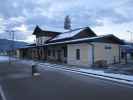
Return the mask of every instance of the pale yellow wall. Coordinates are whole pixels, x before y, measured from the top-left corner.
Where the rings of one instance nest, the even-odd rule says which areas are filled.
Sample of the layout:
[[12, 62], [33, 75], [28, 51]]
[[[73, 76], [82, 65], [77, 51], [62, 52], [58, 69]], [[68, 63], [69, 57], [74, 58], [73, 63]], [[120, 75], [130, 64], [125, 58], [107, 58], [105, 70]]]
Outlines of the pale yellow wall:
[[[67, 60], [68, 64], [73, 65], [86, 66], [90, 66], [92, 63], [92, 54], [91, 50], [92, 52], [92, 48], [89, 44], [85, 43], [80, 43], [82, 44], [68, 44], [68, 47], [67, 45], [68, 48], [67, 47], [68, 52]], [[80, 49], [80, 60], [77, 60], [76, 57], [76, 49]]]
[[[108, 64], [110, 64], [114, 63], [114, 56], [116, 60], [116, 62], [119, 62], [119, 45], [117, 44], [103, 43], [93, 43], [94, 45], [94, 59], [95, 61], [102, 60], [106, 60]], [[109, 50], [105, 49], [105, 46], [109, 46], [108, 45], [112, 47], [113, 48]]]
[[[110, 64], [114, 63], [114, 58], [115, 56], [115, 61], [118, 62], [119, 62], [119, 46], [118, 44], [102, 43], [92, 43], [94, 46], [94, 50], [92, 53], [93, 48], [92, 50], [92, 46], [86, 43], [83, 43], [79, 44], [68, 44], [68, 53], [67, 60], [68, 64], [73, 65], [85, 66], [89, 66], [91, 65], [93, 61], [93, 57], [92, 56], [94, 51], [94, 62], [100, 60], [106, 60], [108, 64]], [[79, 60], [76, 59], [76, 49], [80, 49], [81, 53], [80, 54], [81, 59]], [[106, 48], [105, 50], [105, 46], [111, 46], [111, 49], [107, 50]]]

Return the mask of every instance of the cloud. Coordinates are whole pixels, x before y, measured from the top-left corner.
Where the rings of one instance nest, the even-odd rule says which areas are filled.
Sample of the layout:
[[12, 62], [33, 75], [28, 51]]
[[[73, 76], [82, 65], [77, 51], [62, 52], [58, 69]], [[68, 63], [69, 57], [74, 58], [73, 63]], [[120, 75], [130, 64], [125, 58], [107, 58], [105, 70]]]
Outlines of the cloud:
[[5, 30], [4, 20], [1, 16], [0, 19], [0, 32], [4, 32], [2, 31]]
[[14, 27], [13, 31], [14, 30], [21, 32], [26, 32], [24, 33], [28, 32], [28, 30], [26, 26], [27, 25], [22, 24], [22, 25], [18, 27]]
[[[105, 20], [110, 23], [112, 23], [116, 26], [118, 26], [122, 24], [133, 23], [133, 13], [131, 13], [133, 9], [133, 1], [131, 0], [110, 0], [112, 1], [106, 0], [75, 0], [36, 0], [38, 1], [30, 0], [2, 0], [0, 4], [0, 30], [1, 36], [6, 37], [6, 36], [3, 30], [8, 29], [13, 29], [17, 28], [17, 29], [21, 30], [21, 35], [24, 35], [21, 37], [17, 36], [18, 41], [19, 40], [25, 40], [31, 36], [32, 32], [31, 32], [36, 25], [40, 25], [40, 26], [45, 28], [46, 27], [63, 28], [64, 20], [65, 15], [70, 15], [72, 22], [72, 26], [73, 28], [80, 27], [88, 26], [93, 27], [103, 27], [106, 25]], [[22, 30], [29, 31], [26, 33], [27, 32], [22, 32]], [[110, 24], [110, 28], [111, 26], [113, 24]]]

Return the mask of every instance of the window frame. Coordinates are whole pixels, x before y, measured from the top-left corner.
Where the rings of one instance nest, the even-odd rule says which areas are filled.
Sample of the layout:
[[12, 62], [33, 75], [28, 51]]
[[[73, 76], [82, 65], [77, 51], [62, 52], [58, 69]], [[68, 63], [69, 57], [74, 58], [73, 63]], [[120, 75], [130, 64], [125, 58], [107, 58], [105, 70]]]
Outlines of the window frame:
[[52, 52], [52, 56], [55, 57], [55, 49], [53, 49]]
[[76, 60], [80, 60], [80, 55], [81, 57], [80, 53], [80, 49], [76, 49]]
[[51, 51], [52, 50], [48, 49], [48, 56], [51, 56]]

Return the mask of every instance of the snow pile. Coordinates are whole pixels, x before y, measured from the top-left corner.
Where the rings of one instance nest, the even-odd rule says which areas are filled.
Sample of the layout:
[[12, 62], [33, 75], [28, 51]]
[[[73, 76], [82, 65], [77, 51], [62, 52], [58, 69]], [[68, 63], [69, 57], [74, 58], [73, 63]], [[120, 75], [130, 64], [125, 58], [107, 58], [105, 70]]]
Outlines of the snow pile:
[[39, 65], [42, 70], [47, 68], [44, 67], [59, 69], [68, 71], [77, 73], [86, 75], [90, 76], [97, 77], [113, 81], [122, 83], [127, 84], [133, 85], [133, 76], [129, 75], [118, 74], [110, 73], [106, 73], [102, 70], [87, 69], [83, 68], [81, 68], [77, 67], [79, 68], [74, 67], [76, 68], [72, 67], [70, 69], [70, 67], [66, 65], [55, 64], [45, 63], [41, 63], [37, 62], [30, 60], [32, 61], [28, 61], [24, 60], [26, 61], [22, 61], [23, 63], [30, 64], [35, 64], [35, 63]]
[[0, 62], [5, 61], [6, 61], [10, 58], [5, 56], [4, 56], [0, 56]]
[[16, 59], [11, 57], [10, 56], [10, 60], [8, 56], [0, 56], [0, 62], [7, 61], [11, 60], [12, 61]]
[[110, 73], [106, 73], [102, 70], [87, 69], [81, 68], [71, 68], [66, 65], [51, 64], [49, 63], [42, 63], [38, 64], [41, 65], [42, 69], [44, 66], [48, 67], [62, 69], [67, 69], [65, 70], [70, 71], [82, 74], [91, 76], [96, 77], [97, 77], [110, 80], [113, 81], [114, 81], [127, 84], [133, 85], [133, 76], [129, 75], [118, 74]]
[[6, 61], [9, 60], [9, 57], [5, 56], [0, 56], [0, 62]]
[[39, 64], [43, 70], [44, 66], [54, 68], [62, 69], [66, 69], [67, 71], [70, 70], [70, 71], [78, 73], [87, 75], [101, 78], [110, 80], [122, 83], [130, 84], [133, 85], [133, 76], [129, 75], [118, 74], [110, 73], [106, 73], [102, 70], [87, 69], [81, 68], [70, 68], [69, 66], [65, 65], [54, 64], [46, 63], [41, 63]]
[[38, 63], [38, 62], [31, 60], [21, 60], [21, 64], [22, 63], [29, 65], [34, 65]]
[[93, 74], [106, 77], [118, 79], [128, 81], [132, 81], [133, 83], [133, 76], [129, 75], [118, 74], [110, 73], [106, 73], [102, 70], [98, 70], [88, 69], [83, 69], [81, 68], [78, 70], [86, 73]]

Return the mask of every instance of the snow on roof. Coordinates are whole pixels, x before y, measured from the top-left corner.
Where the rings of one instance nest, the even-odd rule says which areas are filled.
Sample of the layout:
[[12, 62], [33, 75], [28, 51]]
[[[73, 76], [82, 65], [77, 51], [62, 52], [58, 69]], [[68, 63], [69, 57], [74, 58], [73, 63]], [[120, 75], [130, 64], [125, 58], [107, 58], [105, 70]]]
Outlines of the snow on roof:
[[124, 49], [133, 49], [133, 46], [131, 45], [122, 45], [120, 46]]
[[68, 40], [69, 41], [57, 42], [45, 44], [48, 45], [52, 45], [56, 44], [69, 43], [78, 42], [87, 40], [91, 40], [101, 38], [112, 35], [110, 34], [108, 35], [104, 35], [93, 37], [84, 38], [80, 39]]
[[56, 37], [51, 40], [51, 41], [56, 40], [67, 38], [70, 38], [74, 36], [80, 32], [82, 32], [80, 31], [84, 29], [81, 28], [79, 29], [73, 30], [66, 32], [60, 34], [56, 36]]

